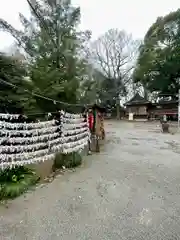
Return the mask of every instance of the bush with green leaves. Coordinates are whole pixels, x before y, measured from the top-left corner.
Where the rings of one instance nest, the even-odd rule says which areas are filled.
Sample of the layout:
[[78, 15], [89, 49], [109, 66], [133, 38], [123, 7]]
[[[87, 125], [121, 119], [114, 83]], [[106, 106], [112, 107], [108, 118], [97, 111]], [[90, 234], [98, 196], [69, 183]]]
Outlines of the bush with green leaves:
[[10, 198], [12, 199], [18, 196], [24, 192], [31, 186], [35, 184], [39, 179], [39, 178], [36, 174], [36, 173], [26, 167], [22, 166], [18, 166], [14, 168], [6, 168], [5, 170], [1, 170], [0, 173], [0, 199], [6, 199]]

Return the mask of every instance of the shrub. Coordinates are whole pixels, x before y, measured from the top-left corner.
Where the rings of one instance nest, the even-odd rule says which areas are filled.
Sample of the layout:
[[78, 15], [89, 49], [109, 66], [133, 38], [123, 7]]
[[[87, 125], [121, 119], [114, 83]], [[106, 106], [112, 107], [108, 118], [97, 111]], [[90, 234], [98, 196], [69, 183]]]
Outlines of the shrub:
[[23, 166], [19, 166], [11, 169], [9, 168], [0, 171], [0, 199], [14, 198], [18, 196], [24, 192], [31, 186], [35, 184], [39, 179], [39, 177], [31, 170]]
[[63, 166], [67, 168], [73, 168], [78, 166], [81, 165], [82, 161], [82, 157], [80, 153], [76, 152], [75, 152], [68, 154], [64, 154], [60, 153], [56, 154], [55, 160], [54, 163], [54, 168], [62, 168]]

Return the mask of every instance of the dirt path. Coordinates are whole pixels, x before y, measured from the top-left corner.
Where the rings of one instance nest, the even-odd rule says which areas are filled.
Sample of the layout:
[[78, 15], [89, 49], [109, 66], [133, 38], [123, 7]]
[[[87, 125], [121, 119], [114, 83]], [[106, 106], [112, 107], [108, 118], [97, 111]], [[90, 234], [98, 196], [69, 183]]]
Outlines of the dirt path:
[[164, 135], [156, 132], [156, 125], [151, 126], [147, 124], [136, 124], [136, 129], [132, 123], [108, 123], [107, 145], [104, 150], [99, 155], [95, 155], [87, 158], [85, 166], [72, 173], [65, 176], [60, 176], [51, 183], [46, 186], [13, 201], [8, 209], [1, 209], [0, 230], [0, 239], [27, 240], [93, 240], [122, 240], [126, 239], [131, 240], [151, 240], [155, 239], [172, 240], [180, 239], [180, 188], [180, 135]]

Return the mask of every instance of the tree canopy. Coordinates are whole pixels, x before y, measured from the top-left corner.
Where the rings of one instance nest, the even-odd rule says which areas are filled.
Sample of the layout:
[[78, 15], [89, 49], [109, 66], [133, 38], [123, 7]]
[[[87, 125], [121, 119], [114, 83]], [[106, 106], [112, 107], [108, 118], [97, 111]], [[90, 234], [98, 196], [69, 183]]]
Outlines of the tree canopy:
[[[90, 34], [89, 32], [77, 32], [77, 26], [80, 21], [80, 9], [72, 6], [70, 0], [61, 1], [49, 0], [34, 1], [27, 0], [31, 13], [30, 19], [27, 19], [23, 14], [19, 14], [20, 20], [24, 29], [20, 31], [14, 28], [4, 20], [0, 18], [0, 30], [8, 32], [13, 36], [21, 49], [24, 49], [27, 60], [26, 74], [30, 77], [34, 91], [43, 95], [59, 101], [63, 101], [71, 103], [76, 103], [80, 100], [79, 92], [80, 84], [85, 74], [86, 67], [86, 61], [81, 56], [80, 52], [82, 51], [83, 45], [89, 38]], [[48, 103], [44, 104], [44, 100], [35, 98], [37, 104], [42, 111], [52, 111], [57, 107], [52, 103]]]
[[[19, 79], [16, 83], [22, 93], [16, 97], [20, 101], [19, 105], [23, 112], [30, 114], [36, 112], [44, 112], [55, 111], [63, 106], [58, 104], [53, 104], [61, 101], [76, 104], [100, 103], [104, 105], [116, 106], [120, 104], [120, 99], [127, 94], [129, 87], [132, 83], [131, 77], [134, 66], [139, 44], [139, 41], [134, 40], [131, 35], [117, 29], [110, 29], [96, 40], [92, 42], [90, 41], [91, 35], [90, 31], [77, 31], [80, 20], [80, 8], [73, 6], [70, 0], [26, 0], [28, 4], [31, 13], [29, 18], [20, 13], [19, 18], [22, 24], [22, 30], [16, 29], [3, 19], [0, 19], [0, 30], [8, 32], [13, 36], [26, 59], [23, 63], [22, 67], [24, 72], [19, 75]], [[54, 102], [47, 101], [38, 97], [33, 92], [55, 100]], [[31, 79], [28, 83], [23, 80], [25, 75]], [[13, 83], [14, 79], [11, 77], [5, 80]], [[23, 93], [24, 88], [29, 90]], [[3, 58], [3, 62], [8, 59]]]
[[130, 83], [131, 79], [130, 78], [132, 70], [134, 66], [134, 60], [137, 54], [138, 47], [139, 41], [133, 39], [131, 35], [126, 33], [125, 31], [121, 31], [117, 29], [110, 29], [101, 36], [96, 40], [90, 44], [88, 56], [94, 67], [98, 73], [98, 77], [102, 80], [100, 82], [101, 86], [96, 93], [103, 105], [108, 105], [112, 107], [112, 108], [117, 107], [117, 116], [119, 119], [119, 107], [120, 101], [127, 93], [128, 87]]
[[[0, 55], [0, 103], [1, 107], [0, 107], [2, 112], [10, 111], [10, 112], [14, 110], [20, 112], [22, 111], [23, 105], [25, 99], [25, 95], [21, 87], [23, 86], [23, 76], [25, 73], [25, 69], [12, 58], [5, 56], [2, 52]], [[10, 85], [12, 84], [16, 84], [22, 86], [18, 89], [14, 88]], [[6, 81], [9, 85], [4, 84]]]
[[109, 29], [104, 35], [100, 36], [97, 40], [92, 43], [90, 50], [90, 56], [95, 66], [104, 76], [105, 80], [103, 83], [104, 92], [108, 93], [108, 98], [118, 98], [126, 93], [126, 87], [129, 82], [131, 70], [133, 69], [134, 63], [134, 59], [138, 49], [138, 41], [134, 41], [131, 35], [128, 34], [124, 31], [120, 31], [117, 29]]
[[140, 51], [136, 67], [134, 72], [133, 77], [134, 82], [139, 82], [149, 90], [152, 92], [155, 91], [159, 92], [159, 94], [172, 95], [174, 96], [178, 91], [180, 84], [179, 77], [180, 79], [180, 53], [179, 55], [180, 47], [180, 9], [176, 10], [178, 11], [173, 12], [163, 17], [158, 17], [155, 23], [150, 27], [145, 36], [143, 43], [140, 47]]

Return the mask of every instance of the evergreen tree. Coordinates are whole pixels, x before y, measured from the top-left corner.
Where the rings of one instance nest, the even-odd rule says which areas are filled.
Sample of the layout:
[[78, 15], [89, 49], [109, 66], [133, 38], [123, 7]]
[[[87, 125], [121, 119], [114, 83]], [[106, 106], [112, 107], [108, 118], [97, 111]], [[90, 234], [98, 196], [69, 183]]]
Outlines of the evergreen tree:
[[[20, 31], [14, 28], [4, 20], [0, 19], [0, 26], [1, 30], [8, 31], [17, 41], [20, 47], [23, 48], [28, 59], [28, 73], [31, 79], [34, 91], [58, 101], [64, 101], [72, 103], [76, 103], [79, 98], [79, 87], [85, 73], [85, 62], [81, 57], [80, 52], [84, 43], [89, 35], [83, 32], [77, 32], [77, 27], [80, 21], [80, 8], [73, 7], [70, 0], [56, 1], [58, 0], [44, 0], [40, 1], [32, 0], [34, 1], [27, 0], [31, 11], [31, 18], [27, 19], [24, 15], [20, 14], [20, 20], [25, 30]], [[52, 102], [48, 103], [41, 99], [35, 98], [40, 108], [44, 111], [52, 111], [57, 108]]]
[[152, 92], [155, 91], [159, 92], [160, 95], [171, 95], [175, 97], [180, 87], [180, 57], [179, 53], [180, 47], [180, 8], [176, 11], [170, 13], [163, 17], [159, 17], [156, 21], [149, 29], [145, 36], [144, 41], [140, 48], [140, 52], [136, 67], [134, 73], [134, 81], [142, 83], [146, 88]]
[[[34, 106], [36, 106], [36, 102], [33, 96], [26, 91], [25, 92], [25, 88], [30, 90], [30, 85], [26, 80], [25, 78], [26, 74], [26, 70], [24, 66], [15, 58], [8, 56], [7, 56], [2, 53], [0, 55], [0, 111], [2, 112], [17, 113], [22, 113], [26, 111], [26, 109], [31, 109], [31, 111]], [[18, 86], [17, 88], [13, 86]]]

